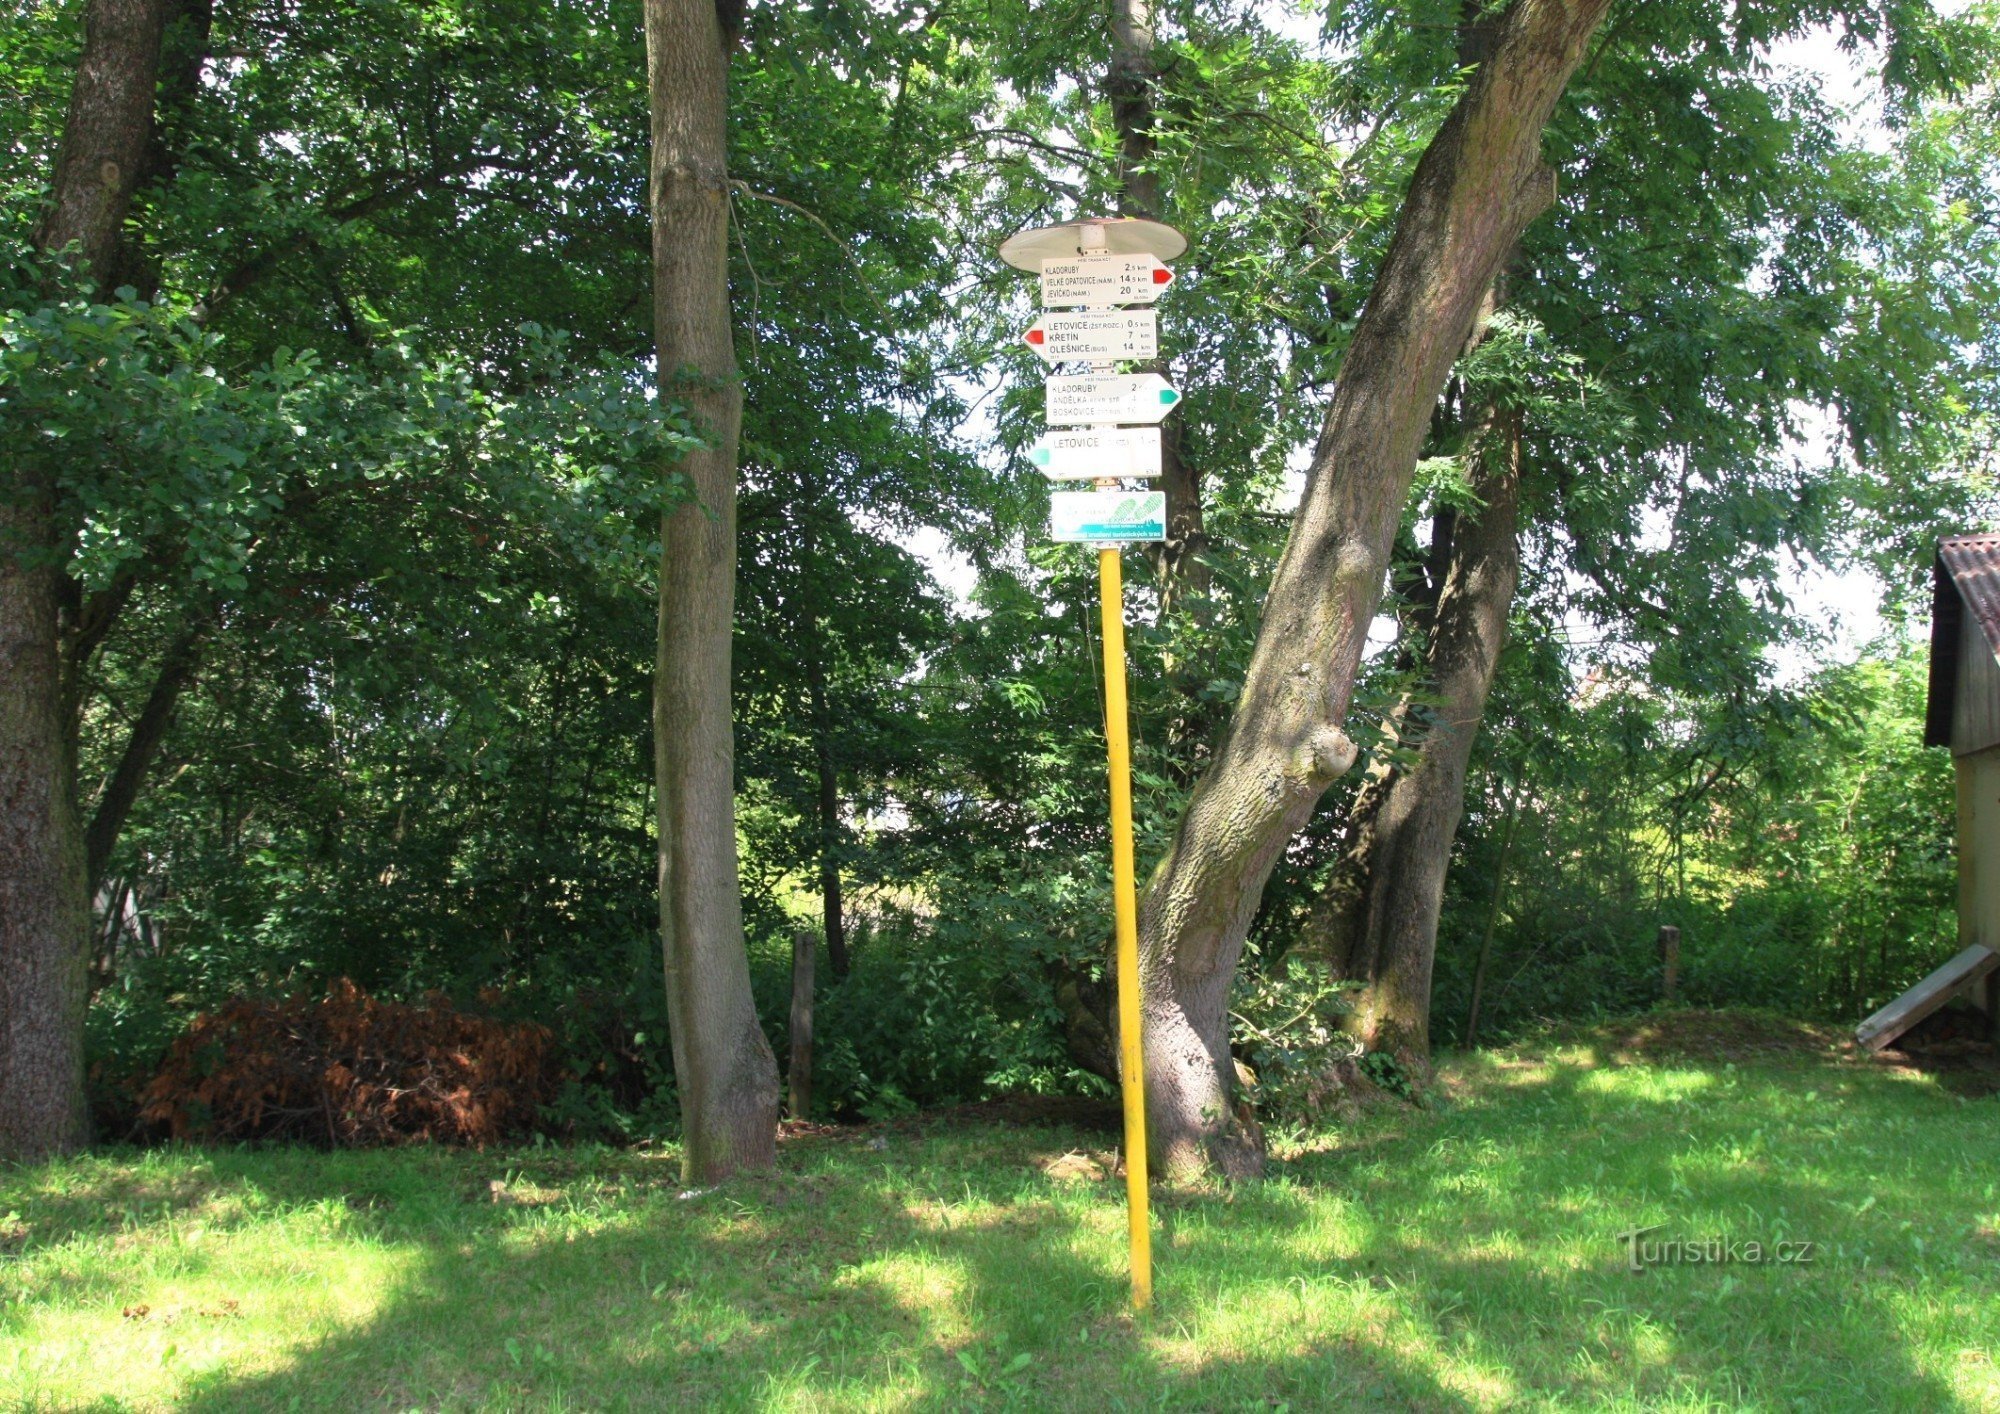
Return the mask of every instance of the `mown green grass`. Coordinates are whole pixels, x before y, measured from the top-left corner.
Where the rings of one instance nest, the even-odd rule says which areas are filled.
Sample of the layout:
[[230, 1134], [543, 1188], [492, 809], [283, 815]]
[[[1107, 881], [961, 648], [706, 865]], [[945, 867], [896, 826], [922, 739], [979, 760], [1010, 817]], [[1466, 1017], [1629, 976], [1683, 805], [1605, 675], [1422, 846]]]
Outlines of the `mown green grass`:
[[[9, 1408], [372, 1409], [935, 1408], [2000, 1410], [2000, 1098], [1964, 1099], [1923, 1076], [1814, 1057], [1618, 1064], [1608, 1043], [1584, 1041], [1456, 1061], [1435, 1110], [1381, 1112], [1290, 1148], [1268, 1183], [1238, 1192], [1161, 1198], [1157, 1230], [1158, 1312], [1137, 1324], [1124, 1314], [1122, 1183], [1044, 1172], [1053, 1158], [1107, 1148], [1106, 1136], [955, 1122], [788, 1143], [777, 1176], [683, 1198], [670, 1157], [604, 1153], [173, 1151], [112, 1153], [0, 1175], [0, 1404]], [[1659, 1237], [1814, 1240], [1812, 1264], [1626, 1269], [1622, 1230], [1660, 1223]]]

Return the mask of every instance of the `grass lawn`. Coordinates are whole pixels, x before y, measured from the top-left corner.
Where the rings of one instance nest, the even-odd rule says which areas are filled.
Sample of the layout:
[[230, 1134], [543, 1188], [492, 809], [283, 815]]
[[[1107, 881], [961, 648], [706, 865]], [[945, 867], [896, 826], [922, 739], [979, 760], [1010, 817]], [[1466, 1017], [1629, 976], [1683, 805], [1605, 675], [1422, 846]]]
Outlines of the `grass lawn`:
[[[1387, 1109], [1285, 1148], [1270, 1182], [1230, 1194], [1160, 1196], [1157, 1224], [1158, 1311], [1137, 1324], [1124, 1313], [1122, 1183], [1098, 1176], [1109, 1135], [952, 1119], [786, 1143], [778, 1175], [683, 1196], [671, 1156], [590, 1151], [321, 1153], [295, 1150], [114, 1152], [0, 1174], [0, 1406], [11, 1409], [373, 1410], [377, 1409], [930, 1408], [2000, 1410], [2000, 1096], [1966, 1097], [1929, 1076], [1804, 1049], [1727, 1044], [1738, 1023], [1709, 1019], [1693, 1055], [1674, 1055], [1624, 1027], [1450, 1062], [1435, 1109]], [[1646, 1241], [1813, 1242], [1811, 1262], [1628, 1266], [1625, 1230], [1656, 1224]]]

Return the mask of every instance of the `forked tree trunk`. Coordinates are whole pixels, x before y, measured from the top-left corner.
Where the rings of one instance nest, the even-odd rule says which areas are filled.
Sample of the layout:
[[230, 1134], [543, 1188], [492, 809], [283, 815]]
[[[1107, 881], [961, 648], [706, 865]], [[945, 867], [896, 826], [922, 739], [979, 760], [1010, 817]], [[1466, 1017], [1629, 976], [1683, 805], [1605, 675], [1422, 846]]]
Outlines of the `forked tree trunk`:
[[1214, 764], [1194, 790], [1171, 847], [1142, 900], [1150, 1135], [1159, 1167], [1170, 1175], [1218, 1169], [1231, 1177], [1262, 1172], [1261, 1144], [1234, 1113], [1226, 1002], [1244, 938], [1272, 866], [1329, 784], [1352, 765], [1356, 749], [1341, 728], [1430, 415], [1483, 296], [1521, 232], [1553, 199], [1553, 175], [1539, 157], [1542, 129], [1609, 0], [1518, 0], [1496, 23], [1490, 53], [1419, 162], [1376, 284], [1346, 356], [1289, 539], [1266, 600], [1263, 622], [1230, 732]]
[[1430, 992], [1437, 931], [1447, 867], [1462, 811], [1466, 770], [1501, 649], [1518, 577], [1519, 418], [1504, 414], [1491, 424], [1490, 443], [1476, 451], [1470, 487], [1484, 507], [1455, 517], [1449, 565], [1434, 613], [1422, 679], [1435, 715], [1416, 747], [1414, 762], [1388, 770], [1375, 782], [1348, 849], [1310, 925], [1334, 975], [1359, 984], [1348, 1027], [1370, 1051], [1388, 1051], [1419, 1074], [1428, 1069]]
[[[65, 574], [69, 536], [58, 518], [54, 480], [41, 468], [15, 466], [0, 485], [0, 1159], [21, 1159], [74, 1150], [89, 1137], [83, 1062], [83, 1022], [88, 993], [89, 909], [85, 844], [77, 796], [75, 711], [67, 645], [76, 587]], [[42, 253], [67, 252], [83, 273], [101, 279], [115, 266], [122, 227], [151, 133], [164, 7], [158, 0], [92, 0], [85, 13], [85, 37], [53, 175], [50, 203], [34, 235]]]
[[654, 718], [661, 921], [673, 1056], [684, 1130], [684, 1176], [705, 1183], [774, 1162], [779, 1087], [775, 1059], [755, 1012], [744, 942], [733, 809], [731, 643], [736, 556], [736, 457], [741, 411], [727, 284], [726, 82], [729, 44], [712, 0], [647, 0], [645, 8], [653, 148], [651, 172], [655, 328], [662, 393], [685, 403], [712, 441], [680, 462], [696, 500], [663, 516]]

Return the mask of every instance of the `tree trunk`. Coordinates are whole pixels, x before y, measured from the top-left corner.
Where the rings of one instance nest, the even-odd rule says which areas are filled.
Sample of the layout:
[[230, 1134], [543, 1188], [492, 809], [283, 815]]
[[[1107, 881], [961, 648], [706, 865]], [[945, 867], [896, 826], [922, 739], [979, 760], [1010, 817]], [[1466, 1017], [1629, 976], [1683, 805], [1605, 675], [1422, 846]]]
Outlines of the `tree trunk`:
[[684, 1128], [684, 1176], [702, 1183], [774, 1163], [778, 1091], [776, 1061], [756, 1016], [745, 951], [733, 810], [731, 646], [735, 568], [736, 453], [741, 414], [727, 284], [728, 193], [725, 154], [727, 39], [711, 0], [648, 0], [645, 7], [653, 148], [651, 175], [655, 324], [661, 392], [687, 404], [712, 441], [678, 463], [697, 499], [663, 516], [654, 719], [661, 922], [673, 1054]]
[[84, 842], [75, 789], [75, 735], [66, 710], [60, 610], [65, 585], [59, 563], [42, 558], [23, 565], [18, 554], [60, 539], [46, 498], [40, 504], [0, 508], [0, 1159], [27, 1159], [75, 1150], [88, 1141], [82, 1029], [88, 992], [89, 914]]
[[[1160, 74], [1155, 53], [1154, 0], [1111, 0], [1112, 55], [1105, 89], [1119, 143], [1119, 214], [1161, 220], [1164, 208], [1156, 168], [1154, 93]], [[1164, 540], [1148, 548], [1157, 577], [1163, 614], [1185, 592], [1206, 590], [1208, 573], [1197, 557], [1206, 544], [1199, 474], [1183, 457], [1179, 419], [1171, 419], [1162, 427], [1162, 473], [1159, 487], [1166, 495], [1166, 534]], [[1169, 368], [1164, 358], [1140, 367], [1165, 374]]]
[[[0, 1159], [21, 1159], [74, 1150], [89, 1138], [83, 1059], [83, 1022], [88, 990], [89, 910], [85, 843], [77, 798], [74, 696], [66, 649], [77, 588], [65, 574], [69, 536], [58, 517], [56, 486], [45, 468], [21, 465], [0, 490]], [[158, 0], [92, 0], [85, 14], [85, 37], [53, 173], [51, 198], [33, 237], [41, 253], [65, 253], [82, 273], [100, 280], [116, 265], [122, 227], [151, 132], [164, 7]]]
[[832, 974], [837, 981], [848, 976], [849, 964], [844, 928], [844, 907], [840, 869], [840, 807], [837, 769], [833, 754], [833, 724], [827, 698], [823, 634], [817, 621], [812, 627], [810, 655], [807, 664], [809, 710], [815, 761], [819, 834], [819, 868], [822, 896], [822, 921]]
[[1414, 763], [1387, 771], [1316, 919], [1326, 939], [1328, 961], [1336, 976], [1361, 984], [1348, 1027], [1369, 1050], [1388, 1051], [1419, 1075], [1428, 1069], [1431, 976], [1444, 883], [1463, 803], [1465, 774], [1504, 637], [1518, 577], [1518, 482], [1520, 439], [1518, 416], [1502, 415], [1494, 425], [1499, 445], [1476, 449], [1471, 486], [1484, 508], [1455, 518], [1447, 573], [1432, 618], [1424, 678], [1436, 702], [1434, 720], [1417, 746]]
[[1150, 1122], [1157, 1162], [1168, 1175], [1217, 1168], [1229, 1176], [1261, 1173], [1262, 1149], [1253, 1132], [1234, 1118], [1226, 1002], [1244, 938], [1271, 868], [1328, 785], [1352, 765], [1356, 750], [1341, 728], [1432, 409], [1481, 300], [1522, 230], [1553, 200], [1553, 175], [1540, 159], [1540, 133], [1609, 0], [1518, 0], [1496, 24], [1492, 51], [1419, 162], [1389, 249], [1343, 365], [1287, 546], [1267, 597], [1263, 622], [1230, 732], [1213, 766], [1199, 783], [1142, 904]]
[[165, 0], [92, 0], [85, 13], [84, 41], [56, 160], [50, 202], [35, 233], [35, 246], [46, 254], [67, 252], [83, 273], [100, 279], [116, 267], [123, 223], [145, 163], [151, 137], [163, 32], [169, 10]]
[[791, 1119], [804, 1121], [810, 1118], [812, 1088], [814, 980], [815, 963], [814, 942], [810, 929], [800, 927], [794, 933], [789, 1024], [789, 1063], [787, 1071], [788, 1105]]

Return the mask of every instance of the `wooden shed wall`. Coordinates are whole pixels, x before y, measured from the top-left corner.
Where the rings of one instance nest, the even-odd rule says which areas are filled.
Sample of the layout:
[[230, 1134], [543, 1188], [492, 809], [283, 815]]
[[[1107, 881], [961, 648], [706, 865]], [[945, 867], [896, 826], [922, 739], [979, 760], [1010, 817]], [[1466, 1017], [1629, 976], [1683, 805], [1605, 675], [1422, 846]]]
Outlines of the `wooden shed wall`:
[[2000, 743], [2000, 665], [1980, 626], [1968, 616], [1960, 622], [1950, 750], [1956, 755], [1978, 752]]
[[2000, 951], [2000, 746], [1955, 757], [1958, 819], [1958, 900], [1959, 940], [1961, 947], [1978, 944]]

